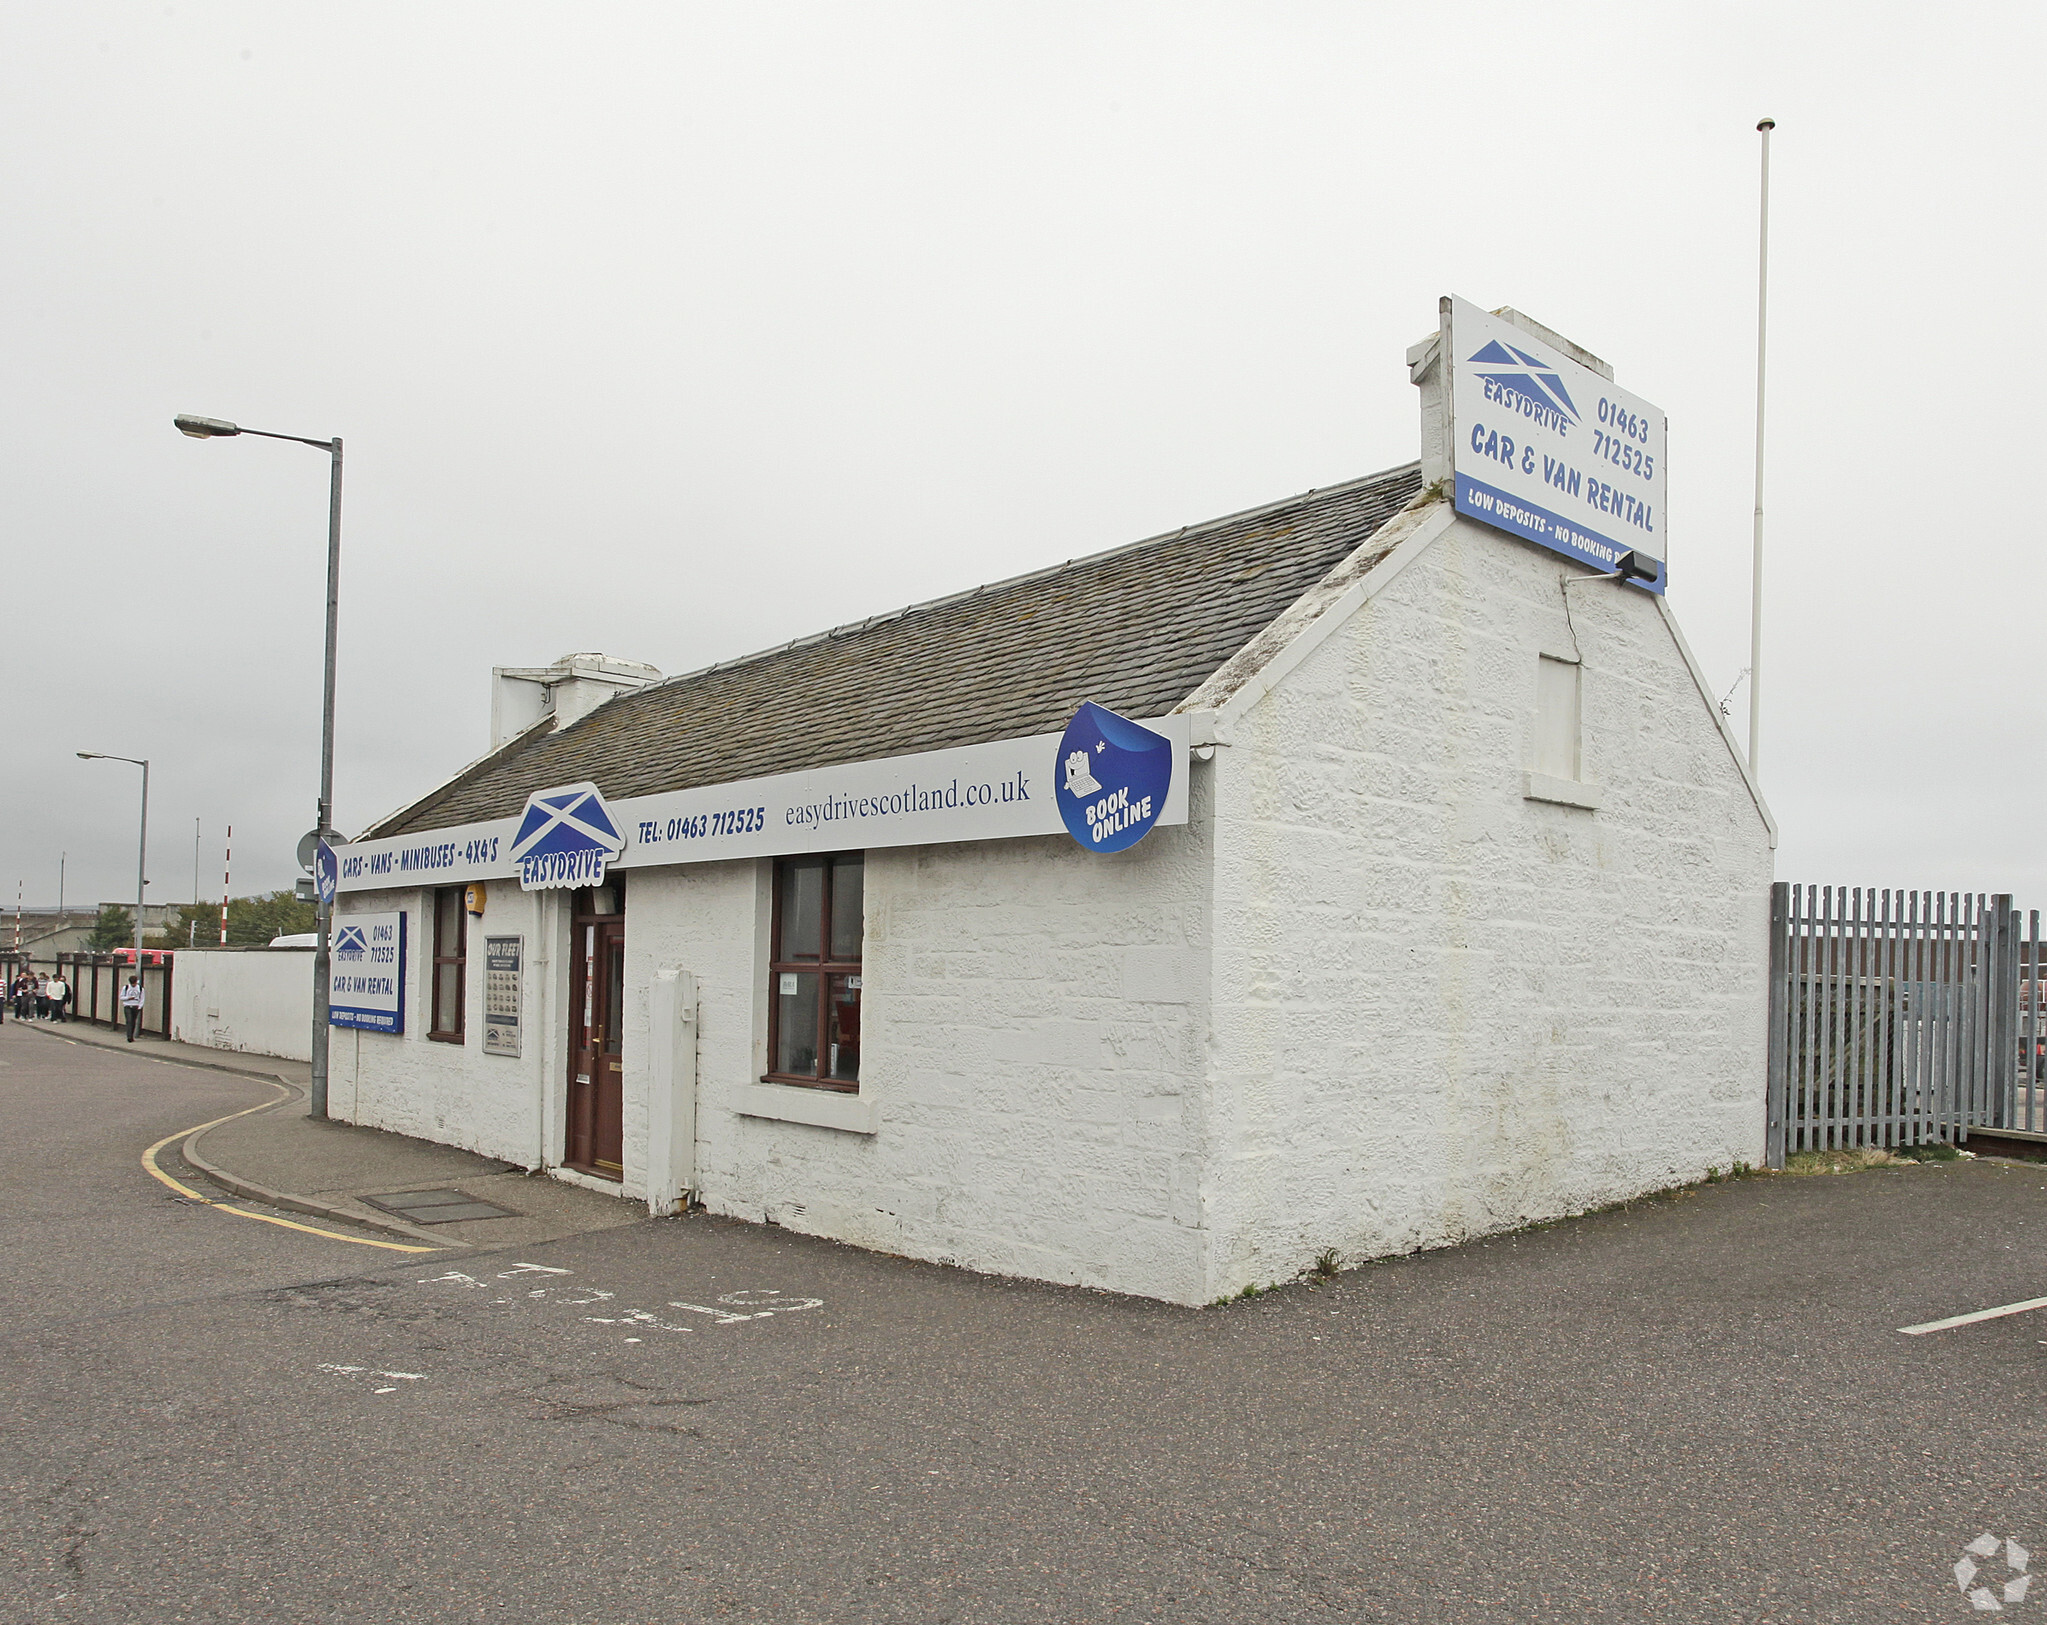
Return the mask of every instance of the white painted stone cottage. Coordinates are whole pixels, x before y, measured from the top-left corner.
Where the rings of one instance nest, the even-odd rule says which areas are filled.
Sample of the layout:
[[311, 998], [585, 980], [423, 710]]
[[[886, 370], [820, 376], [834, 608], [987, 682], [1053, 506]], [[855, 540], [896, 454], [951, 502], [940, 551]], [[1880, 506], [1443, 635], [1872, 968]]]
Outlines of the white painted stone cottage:
[[[1766, 941], [1773, 828], [1663, 597], [1458, 514], [1449, 493], [1445, 394], [1418, 346], [1428, 465], [1412, 464], [671, 678], [596, 656], [500, 675], [495, 750], [346, 849], [336, 931], [403, 916], [402, 1019], [335, 1035], [333, 1114], [543, 1168], [672, 1210], [679, 1201], [919, 1258], [1196, 1304], [1298, 1274], [1327, 1248], [1349, 1260], [1440, 1244], [1612, 1201], [1763, 1156]], [[1085, 701], [1152, 726], [1174, 749], [1174, 789], [1159, 824], [1128, 850], [1100, 855], [1046, 820], [1059, 732]], [[566, 805], [611, 847], [594, 883], [525, 889], [512, 849]], [[932, 805], [997, 758], [1031, 801], [983, 838], [956, 838], [965, 812]]]

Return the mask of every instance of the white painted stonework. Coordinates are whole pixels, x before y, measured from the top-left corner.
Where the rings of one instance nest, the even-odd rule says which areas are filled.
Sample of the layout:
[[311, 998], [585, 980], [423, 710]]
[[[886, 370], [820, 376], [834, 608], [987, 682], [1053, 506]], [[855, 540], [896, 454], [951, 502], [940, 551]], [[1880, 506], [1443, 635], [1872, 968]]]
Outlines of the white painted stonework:
[[[1219, 1291], [1293, 1276], [1327, 1246], [1352, 1259], [1441, 1244], [1622, 1199], [1763, 1156], [1769, 827], [1656, 599], [1458, 519], [1225, 731], [1215, 788], [1216, 915], [1208, 1159], [1208, 1279]], [[1599, 787], [1597, 811], [1530, 797], [1523, 765], [1533, 723], [1538, 657], [1576, 654], [1583, 667], [1583, 779]]]
[[171, 1037], [181, 1042], [225, 1050], [310, 1060], [314, 954], [310, 948], [233, 947], [177, 949], [172, 980]]
[[[335, 1028], [330, 1059], [330, 1112], [333, 1116], [469, 1149], [532, 1168], [558, 1162], [561, 1154], [560, 1110], [566, 1089], [567, 1033], [559, 1018], [566, 999], [566, 928], [557, 894], [522, 892], [514, 880], [488, 886], [485, 916], [469, 920], [470, 957], [465, 985], [467, 1042], [458, 1045], [429, 1039], [432, 957], [432, 891], [392, 890], [338, 898], [336, 916], [399, 909], [409, 914], [404, 1033], [400, 1036]], [[526, 938], [521, 1010], [522, 1055], [515, 1059], [482, 1053], [482, 938], [487, 934]]]
[[[920, 1258], [1191, 1303], [1296, 1276], [1327, 1248], [1350, 1260], [1453, 1241], [1631, 1196], [1762, 1155], [1766, 932], [1772, 832], [1669, 617], [1655, 598], [1452, 515], [1439, 500], [1395, 521], [1407, 541], [1376, 567], [1339, 571], [1183, 706], [1216, 749], [1191, 767], [1189, 821], [1104, 859], [1059, 836], [879, 850], [867, 854], [862, 1081], [857, 1098], [765, 1087], [770, 860], [751, 859], [638, 869], [627, 880], [624, 1193], [666, 1210], [679, 1166], [707, 1208]], [[430, 892], [346, 893], [340, 911], [406, 909], [412, 914], [406, 1035], [336, 1032], [331, 1108], [338, 1116], [549, 1168], [563, 1156], [568, 944], [564, 897], [493, 881], [473, 933], [466, 1045], [427, 1039]], [[1545, 654], [1581, 662], [1583, 793], [1530, 776], [1538, 661]], [[485, 933], [526, 937], [522, 1056], [481, 1053], [481, 943]]]

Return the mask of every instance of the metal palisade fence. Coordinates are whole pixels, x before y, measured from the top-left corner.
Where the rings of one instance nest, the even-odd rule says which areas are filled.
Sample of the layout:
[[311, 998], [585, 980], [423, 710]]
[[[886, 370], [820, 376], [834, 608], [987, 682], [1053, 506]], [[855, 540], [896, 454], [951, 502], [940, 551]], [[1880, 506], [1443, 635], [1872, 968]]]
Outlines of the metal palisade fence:
[[1772, 888], [1770, 990], [1768, 1159], [1773, 1167], [1799, 1151], [1963, 1142], [1971, 1130], [2039, 1134], [2047, 1130], [2047, 1090], [2038, 910], [2021, 919], [2008, 895], [1779, 884]]

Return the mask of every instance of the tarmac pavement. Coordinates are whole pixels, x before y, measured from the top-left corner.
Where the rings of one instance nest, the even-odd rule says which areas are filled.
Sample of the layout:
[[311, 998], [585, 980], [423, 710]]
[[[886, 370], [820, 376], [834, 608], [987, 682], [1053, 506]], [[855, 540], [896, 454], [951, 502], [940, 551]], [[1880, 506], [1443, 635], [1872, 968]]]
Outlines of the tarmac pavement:
[[[1814, 1179], [1756, 1178], [1300, 1284], [1217, 1309], [1190, 1310], [937, 1268], [707, 1216], [616, 1224], [528, 1244], [393, 1254], [393, 1234], [174, 1193], [141, 1167], [142, 1148], [271, 1095], [261, 1079], [71, 1043], [11, 1023], [0, 1031], [0, 1347], [0, 1619], [30, 1621], [876, 1621], [1864, 1621], [1979, 1618], [1954, 1577], [1965, 1544], [1989, 1533], [2047, 1552], [2036, 1411], [2047, 1313], [2020, 1314], [1916, 1338], [1897, 1328], [2046, 1293], [2047, 1169], [1980, 1161]], [[2002, 1545], [1971, 1582], [2013, 1580]]]
[[[306, 1062], [146, 1038], [131, 1046], [120, 1031], [83, 1023], [36, 1023], [31, 1030], [53, 1037], [123, 1050], [138, 1058], [247, 1075], [276, 1084], [275, 1102], [200, 1128], [164, 1153], [162, 1161], [231, 1195], [245, 1196], [273, 1209], [340, 1221], [351, 1230], [393, 1235], [438, 1248], [523, 1245], [645, 1219], [645, 1206], [529, 1173], [504, 1162], [438, 1143], [305, 1115], [310, 1069]], [[376, 1205], [376, 1199], [434, 1190], [454, 1190], [506, 1210], [506, 1217], [421, 1225]]]

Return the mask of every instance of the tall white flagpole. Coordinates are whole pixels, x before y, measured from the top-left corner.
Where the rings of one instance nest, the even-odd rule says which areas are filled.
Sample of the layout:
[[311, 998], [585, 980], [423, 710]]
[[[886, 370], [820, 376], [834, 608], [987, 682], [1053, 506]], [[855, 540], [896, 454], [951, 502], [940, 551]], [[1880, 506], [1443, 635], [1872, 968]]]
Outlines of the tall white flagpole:
[[1766, 117], [1756, 126], [1761, 136], [1760, 207], [1756, 405], [1755, 496], [1753, 527], [1751, 659], [1749, 673], [1750, 697], [1747, 754], [1751, 774], [1759, 778], [1759, 751], [1762, 656], [1762, 592], [1763, 582], [1765, 379], [1767, 319], [1769, 200], [1769, 141], [1776, 121]]

